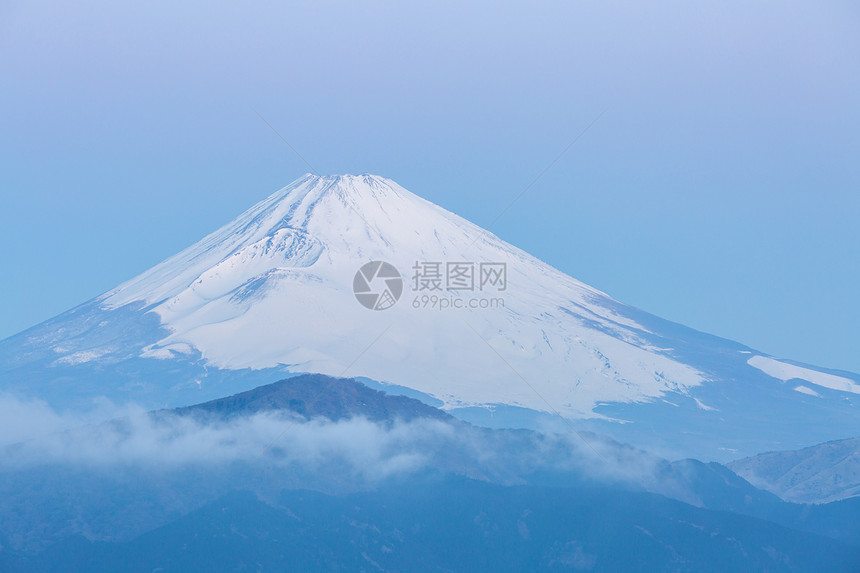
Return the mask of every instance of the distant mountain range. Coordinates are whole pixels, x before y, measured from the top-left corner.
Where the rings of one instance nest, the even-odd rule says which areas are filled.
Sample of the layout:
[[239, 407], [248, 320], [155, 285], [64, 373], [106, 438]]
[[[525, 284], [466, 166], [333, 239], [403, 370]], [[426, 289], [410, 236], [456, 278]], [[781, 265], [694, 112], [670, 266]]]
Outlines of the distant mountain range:
[[768, 452], [729, 463], [728, 467], [757, 487], [772, 492], [786, 500], [798, 503], [814, 503], [840, 500], [860, 495], [860, 437], [829, 442], [795, 451]]

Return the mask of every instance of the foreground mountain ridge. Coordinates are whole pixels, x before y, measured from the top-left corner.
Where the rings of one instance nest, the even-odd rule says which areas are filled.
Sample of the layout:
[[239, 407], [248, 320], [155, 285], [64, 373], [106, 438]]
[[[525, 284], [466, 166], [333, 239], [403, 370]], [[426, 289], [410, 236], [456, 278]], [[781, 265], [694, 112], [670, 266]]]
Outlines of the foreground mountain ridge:
[[[99, 427], [80, 428], [65, 437], [63, 450], [86, 450], [88, 443], [102, 453], [101, 462], [84, 465], [38, 456], [18, 465], [38, 444], [17, 444], [3, 451], [0, 467], [0, 571], [239, 570], [252, 561], [258, 570], [310, 570], [367, 569], [368, 559], [387, 570], [415, 569], [414, 562], [426, 564], [428, 570], [473, 570], [492, 565], [492, 570], [687, 570], [852, 571], [860, 559], [860, 537], [854, 526], [858, 507], [854, 500], [814, 506], [787, 503], [754, 487], [719, 464], [686, 460], [670, 463], [599, 436], [587, 436], [602, 458], [574, 436], [551, 436], [525, 430], [491, 430], [472, 426], [416, 400], [373, 390], [358, 381], [315, 374], [297, 376], [219, 400], [173, 410], [147, 413], [153, 425], [121, 418]], [[371, 426], [389, 437], [385, 456], [394, 461], [439, 452], [424, 465], [397, 464], [397, 472], [365, 481], [354, 470], [379, 465], [358, 453], [363, 438], [342, 445], [348, 458], [341, 460], [334, 442], [316, 439], [339, 430], [366, 433]], [[240, 458], [183, 456], [179, 461], [169, 454], [177, 444], [206, 448], [212, 433], [219, 434], [217, 449], [228, 450], [234, 441], [254, 446]], [[156, 427], [164, 427], [155, 440], [159, 451], [152, 458], [139, 446]], [[140, 455], [115, 459], [113, 449]], [[276, 422], [254, 430], [253, 420]], [[244, 441], [262, 429], [261, 441]], [[413, 428], [417, 442], [403, 441]]]

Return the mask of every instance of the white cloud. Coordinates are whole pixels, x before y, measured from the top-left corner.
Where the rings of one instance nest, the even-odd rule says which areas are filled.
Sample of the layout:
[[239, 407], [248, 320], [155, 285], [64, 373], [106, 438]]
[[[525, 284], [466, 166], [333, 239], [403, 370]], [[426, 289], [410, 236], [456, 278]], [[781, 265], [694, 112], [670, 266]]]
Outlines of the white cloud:
[[280, 470], [291, 475], [316, 476], [331, 483], [339, 479], [359, 486], [429, 468], [505, 484], [523, 483], [536, 472], [572, 473], [599, 480], [657, 484], [659, 458], [591, 435], [587, 443], [575, 434], [541, 434], [516, 430], [488, 430], [468, 425], [428, 419], [382, 423], [356, 418], [334, 422], [326, 419], [305, 420], [283, 411], [260, 413], [228, 420], [202, 420], [167, 412], [153, 415], [135, 407], [116, 408], [105, 401], [88, 413], [58, 413], [39, 401], [23, 402], [7, 396], [0, 399], [0, 470], [12, 471], [54, 464], [63, 464], [94, 471], [140, 467], [148, 470], [179, 471], [191, 467], [222, 467], [228, 464]]

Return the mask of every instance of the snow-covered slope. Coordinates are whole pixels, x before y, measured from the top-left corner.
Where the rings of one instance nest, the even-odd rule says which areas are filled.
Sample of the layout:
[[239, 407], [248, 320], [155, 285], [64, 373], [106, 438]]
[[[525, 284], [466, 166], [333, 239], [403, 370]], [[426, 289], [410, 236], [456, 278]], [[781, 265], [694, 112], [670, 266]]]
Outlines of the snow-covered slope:
[[[196, 244], [93, 301], [0, 344], [0, 363], [7, 387], [21, 392], [27, 386], [44, 396], [105, 395], [174, 406], [243, 390], [283, 371], [359, 376], [408, 388], [469, 418], [504, 425], [517, 416], [526, 425], [540, 425], [556, 414], [597, 424], [634, 420], [656, 437], [688, 428], [709, 436], [709, 448], [757, 453], [735, 440], [718, 447], [719, 425], [752, 415], [750, 424], [770, 424], [748, 400], [766, 400], [775, 411], [822, 405], [845, 417], [839, 430], [857, 429], [856, 377], [808, 370], [803, 384], [782, 382], [803, 369], [760, 356], [747, 348], [675, 325], [629, 307], [555, 269], [454, 214], [420, 198], [387, 179], [371, 175], [319, 177], [306, 174]], [[386, 261], [398, 269], [403, 278], [403, 295], [390, 309], [373, 311], [360, 304], [352, 291], [357, 270], [370, 261]], [[475, 276], [473, 289], [447, 290], [446, 286], [462, 286], [470, 267]], [[441, 290], [431, 290], [433, 263], [439, 263]], [[448, 283], [447, 268], [467, 272]], [[57, 379], [80, 380], [87, 371], [92, 375], [84, 381], [61, 384]], [[490, 272], [482, 285], [481, 264]]]
[[[607, 308], [606, 295], [574, 280], [459, 217], [417, 197], [389, 180], [368, 175], [319, 178], [308, 175], [256, 206], [200, 242], [104, 296], [101, 304], [112, 309], [142, 300], [172, 333], [148, 348], [145, 355], [166, 356], [165, 352], [196, 348], [211, 365], [223, 368], [262, 368], [287, 365], [296, 370], [338, 375], [361, 355], [348, 374], [406, 385], [441, 399], [447, 407], [497, 402], [543, 410], [548, 406], [519, 376], [538, 387], [540, 395], [556, 408], [578, 416], [590, 416], [597, 402], [645, 400], [671, 389], [686, 389], [702, 383], [703, 374], [673, 359], [641, 337], [642, 327]], [[414, 308], [415, 297], [433, 294], [446, 297], [453, 291], [412, 291], [411, 274], [416, 262], [505, 263], [507, 275], [506, 290], [459, 291], [461, 299], [490, 294], [505, 301], [496, 308], [448, 310]], [[389, 310], [374, 312], [358, 304], [352, 291], [354, 275], [361, 265], [373, 260], [388, 261], [407, 276], [403, 299]], [[503, 353], [508, 366], [494, 352]]]

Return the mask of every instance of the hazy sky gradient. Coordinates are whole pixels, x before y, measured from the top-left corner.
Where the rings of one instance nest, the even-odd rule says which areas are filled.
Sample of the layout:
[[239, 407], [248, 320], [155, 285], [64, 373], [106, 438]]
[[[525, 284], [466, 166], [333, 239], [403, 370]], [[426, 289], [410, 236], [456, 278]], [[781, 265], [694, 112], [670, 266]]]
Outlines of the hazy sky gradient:
[[204, 2], [58, 3], [13, 1], [0, 4], [0, 245], [0, 337], [11, 335], [105, 291], [180, 250], [309, 170], [256, 115], [256, 109], [322, 174], [371, 172], [392, 178], [415, 193], [485, 226], [603, 109], [606, 115], [492, 228], [497, 235], [624, 302], [705, 331], [731, 338], [781, 357], [860, 372], [860, 72], [860, 8], [853, 2], [668, 2], [653, 6], [607, 2], [522, 5], [497, 3], [374, 3], [369, 6], [335, 2], [226, 4]]

